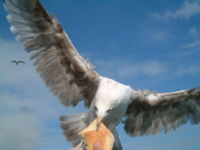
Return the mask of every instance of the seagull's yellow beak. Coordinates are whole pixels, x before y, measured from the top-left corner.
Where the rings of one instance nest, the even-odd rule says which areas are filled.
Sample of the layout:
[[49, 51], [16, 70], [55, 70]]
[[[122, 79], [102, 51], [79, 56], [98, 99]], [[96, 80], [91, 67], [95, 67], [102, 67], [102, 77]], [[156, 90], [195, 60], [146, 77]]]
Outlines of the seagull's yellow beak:
[[102, 122], [103, 118], [104, 117], [97, 117], [97, 126], [96, 130], [99, 130], [99, 128]]

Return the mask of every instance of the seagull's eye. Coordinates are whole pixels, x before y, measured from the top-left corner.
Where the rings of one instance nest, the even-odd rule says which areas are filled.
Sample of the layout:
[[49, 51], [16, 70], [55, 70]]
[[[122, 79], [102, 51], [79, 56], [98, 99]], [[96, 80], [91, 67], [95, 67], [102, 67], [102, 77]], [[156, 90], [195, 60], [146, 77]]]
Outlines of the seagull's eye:
[[94, 107], [94, 108], [97, 113], [98, 109], [95, 105]]
[[108, 113], [112, 110], [110, 109], [109, 109], [105, 112]]

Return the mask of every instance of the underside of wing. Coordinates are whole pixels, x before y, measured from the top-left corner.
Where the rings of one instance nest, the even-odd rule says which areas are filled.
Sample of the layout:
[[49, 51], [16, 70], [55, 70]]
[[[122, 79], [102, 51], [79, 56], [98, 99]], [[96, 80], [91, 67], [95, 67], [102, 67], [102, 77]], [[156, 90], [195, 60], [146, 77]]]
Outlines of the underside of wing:
[[16, 39], [22, 41], [24, 45], [26, 51], [32, 53], [31, 57], [34, 61], [37, 70], [44, 81], [54, 94], [60, 98], [62, 104], [69, 106], [75, 106], [79, 101], [84, 99], [87, 106], [89, 106], [92, 100], [97, 88], [99, 75], [94, 71], [92, 66], [89, 62], [82, 58], [78, 52], [73, 45], [68, 36], [63, 30], [60, 25], [54, 17], [54, 16], [48, 14], [41, 4], [38, 0], [5, 0], [4, 5], [9, 14], [7, 17], [8, 20], [11, 24], [11, 31], [16, 34]]
[[124, 128], [129, 135], [133, 136], [152, 135], [158, 133], [162, 131], [168, 132], [172, 129], [176, 130], [175, 129], [181, 125], [189, 121], [193, 124], [196, 124], [200, 122], [200, 88], [193, 88], [195, 89], [186, 90], [170, 93], [156, 93], [148, 91], [134, 91], [133, 94], [134, 99], [128, 108], [124, 122], [125, 124]]

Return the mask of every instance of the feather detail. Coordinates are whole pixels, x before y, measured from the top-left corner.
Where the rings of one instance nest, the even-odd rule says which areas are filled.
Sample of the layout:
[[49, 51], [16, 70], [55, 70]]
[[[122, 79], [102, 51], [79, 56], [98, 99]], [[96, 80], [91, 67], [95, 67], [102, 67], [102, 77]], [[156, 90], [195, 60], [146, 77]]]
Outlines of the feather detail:
[[172, 129], [174, 130], [181, 125], [187, 123], [185, 122], [191, 121], [192, 124], [196, 124], [200, 122], [200, 88], [194, 88], [189, 90], [185, 90], [169, 93], [157, 93], [149, 91], [133, 91], [133, 95], [134, 99], [130, 104], [128, 108], [126, 113], [126, 117], [124, 121], [125, 127], [124, 127], [127, 133], [132, 136], [150, 135], [158, 133], [162, 131], [168, 132]]
[[32, 53], [31, 57], [34, 61], [34, 65], [36, 66], [36, 69], [46, 84], [56, 96], [58, 96], [61, 101], [61, 103], [67, 106], [75, 106], [79, 101], [84, 100], [86, 105], [89, 106], [90, 105], [97, 88], [99, 75], [93, 70], [93, 66], [86, 60], [80, 55], [73, 45], [68, 36], [64, 31], [54, 16], [48, 14], [41, 4], [38, 0], [4, 0], [4, 6], [9, 14], [7, 17], [8, 20], [11, 24], [10, 30], [16, 34], [16, 39], [23, 42], [25, 50]]

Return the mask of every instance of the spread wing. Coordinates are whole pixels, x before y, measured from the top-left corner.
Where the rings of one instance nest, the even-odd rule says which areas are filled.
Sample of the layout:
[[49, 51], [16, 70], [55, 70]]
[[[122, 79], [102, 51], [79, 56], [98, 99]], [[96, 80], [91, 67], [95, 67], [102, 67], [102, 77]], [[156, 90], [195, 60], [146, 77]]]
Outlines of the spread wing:
[[152, 135], [160, 132], [164, 130], [166, 132], [170, 131], [171, 129], [175, 129], [181, 125], [186, 123], [187, 121], [191, 121], [192, 125], [200, 122], [200, 88], [194, 88], [194, 89], [179, 91], [171, 93], [155, 93], [148, 91], [134, 91], [133, 95], [134, 99], [127, 109], [126, 116], [125, 121], [124, 119], [125, 126], [124, 128], [129, 135], [133, 136]]
[[17, 61], [16, 60], [12, 60], [12, 61], [9, 62], [11, 63], [17, 63]]
[[24, 61], [18, 61], [18, 63], [26, 64], [25, 63]]
[[54, 94], [60, 98], [62, 104], [69, 106], [75, 106], [80, 100], [84, 99], [87, 106], [89, 106], [92, 100], [97, 88], [99, 75], [94, 71], [92, 65], [84, 59], [80, 55], [73, 45], [68, 36], [63, 30], [60, 25], [54, 17], [54, 16], [48, 14], [41, 4], [38, 0], [4, 0], [4, 6], [7, 11], [10, 14], [6, 17], [11, 24], [11, 31], [16, 34], [16, 39], [22, 41], [24, 45], [25, 50], [32, 53], [31, 57], [34, 61], [37, 70], [44, 81]]

